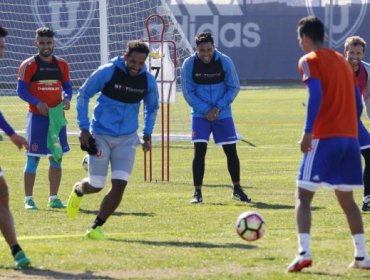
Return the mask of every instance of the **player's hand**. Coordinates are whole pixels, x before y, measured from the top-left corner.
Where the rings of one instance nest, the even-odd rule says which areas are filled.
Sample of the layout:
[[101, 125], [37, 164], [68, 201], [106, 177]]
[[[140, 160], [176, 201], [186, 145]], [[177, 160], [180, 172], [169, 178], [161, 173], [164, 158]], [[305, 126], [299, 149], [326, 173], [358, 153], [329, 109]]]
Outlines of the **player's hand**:
[[92, 137], [91, 133], [86, 129], [82, 129], [80, 132], [79, 138], [80, 144], [88, 148], [90, 147], [89, 140], [90, 137]]
[[142, 148], [144, 152], [148, 152], [150, 150], [151, 146], [151, 137], [149, 136], [144, 136], [142, 140]]
[[36, 107], [41, 114], [45, 116], [48, 116], [48, 112], [49, 108], [47, 104], [43, 102], [40, 101], [36, 106]]
[[63, 102], [63, 109], [65, 110], [69, 110], [70, 108], [70, 101], [68, 99], [64, 99]]
[[298, 143], [300, 144], [300, 148], [302, 152], [303, 153], [307, 153], [311, 151], [312, 149], [312, 134], [310, 133], [304, 133], [301, 138], [301, 139]]
[[207, 112], [206, 116], [207, 120], [212, 121], [216, 120], [218, 117], [219, 112], [220, 110], [216, 107], [213, 108], [209, 111]]
[[14, 133], [10, 138], [13, 143], [17, 146], [19, 150], [23, 147], [27, 150], [29, 147], [29, 145], [26, 139], [23, 137], [15, 133]]

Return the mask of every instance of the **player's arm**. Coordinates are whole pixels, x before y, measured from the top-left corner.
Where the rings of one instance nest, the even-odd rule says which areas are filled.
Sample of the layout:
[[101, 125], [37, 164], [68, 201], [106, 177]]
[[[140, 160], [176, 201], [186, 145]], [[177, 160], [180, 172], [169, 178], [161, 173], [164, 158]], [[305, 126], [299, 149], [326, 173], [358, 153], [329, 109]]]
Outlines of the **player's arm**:
[[207, 115], [206, 114], [213, 106], [207, 102], [199, 98], [195, 93], [196, 84], [193, 80], [192, 74], [193, 62], [192, 56], [184, 61], [183, 65], [181, 69], [181, 83], [183, 95], [187, 103], [192, 107], [194, 111], [203, 115]]
[[308, 90], [307, 111], [304, 132], [300, 141], [301, 149], [302, 152], [305, 153], [309, 152], [312, 148], [312, 135], [313, 127], [317, 117], [320, 107], [322, 100], [322, 92], [321, 81], [316, 78], [310, 78], [305, 81]]
[[216, 107], [221, 111], [226, 107], [230, 105], [234, 100], [239, 92], [240, 88], [240, 84], [238, 75], [234, 65], [232, 61], [229, 57], [225, 56], [222, 56], [222, 60], [225, 73], [225, 81], [224, 81], [226, 88], [225, 94], [216, 102]]
[[24, 146], [27, 150], [28, 148], [28, 142], [22, 136], [18, 135], [7, 121], [3, 115], [1, 111], [0, 114], [0, 127], [10, 138], [13, 143], [20, 149]]
[[61, 70], [62, 76], [61, 82], [63, 91], [63, 96], [64, 110], [69, 110], [70, 108], [70, 102], [72, 98], [73, 92], [72, 84], [70, 80], [69, 70], [69, 66], [67, 62], [65, 60], [58, 58], [58, 63]]
[[155, 79], [151, 74], [147, 74], [148, 78], [148, 93], [144, 99], [144, 108], [143, 141], [143, 149], [146, 153], [150, 148], [151, 135], [153, 131], [159, 106], [158, 97], [158, 92], [156, 83]]
[[88, 113], [90, 98], [103, 89], [105, 85], [111, 78], [114, 72], [114, 66], [110, 64], [110, 66], [105, 65], [100, 67], [92, 73], [82, 86], [80, 88], [77, 95], [76, 101], [77, 119], [77, 123], [81, 131], [82, 130], [89, 130], [90, 123], [89, 120]]

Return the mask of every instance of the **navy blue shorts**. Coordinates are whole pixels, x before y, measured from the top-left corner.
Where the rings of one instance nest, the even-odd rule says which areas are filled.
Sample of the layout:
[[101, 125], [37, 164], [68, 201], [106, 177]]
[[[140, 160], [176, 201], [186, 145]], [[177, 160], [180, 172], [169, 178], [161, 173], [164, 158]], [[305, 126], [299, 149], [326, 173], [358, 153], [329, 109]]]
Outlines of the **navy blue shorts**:
[[[51, 152], [47, 148], [47, 136], [49, 125], [49, 117], [35, 114], [28, 112], [27, 116], [26, 135], [27, 140], [29, 144], [29, 149], [26, 153], [27, 155], [38, 156], [38, 157], [43, 156], [51, 156]], [[60, 143], [63, 151], [63, 153], [69, 152], [70, 148], [68, 144], [67, 138], [66, 125], [61, 130], [59, 136]]]
[[211, 133], [213, 134], [214, 141], [217, 145], [232, 144], [238, 142], [237, 134], [232, 117], [219, 120], [209, 121], [205, 118], [193, 117], [192, 120], [192, 143], [200, 142], [204, 142], [208, 143]]
[[363, 187], [360, 147], [357, 138], [349, 138], [337, 137], [339, 138], [316, 139], [312, 141], [312, 150], [309, 152], [304, 154], [299, 171], [297, 183], [298, 187], [314, 192], [319, 187], [325, 187], [342, 191], [351, 191], [355, 188]]
[[361, 150], [370, 148], [370, 135], [368, 131], [365, 127], [361, 120], [359, 122], [359, 127], [358, 125], [359, 131], [359, 141]]

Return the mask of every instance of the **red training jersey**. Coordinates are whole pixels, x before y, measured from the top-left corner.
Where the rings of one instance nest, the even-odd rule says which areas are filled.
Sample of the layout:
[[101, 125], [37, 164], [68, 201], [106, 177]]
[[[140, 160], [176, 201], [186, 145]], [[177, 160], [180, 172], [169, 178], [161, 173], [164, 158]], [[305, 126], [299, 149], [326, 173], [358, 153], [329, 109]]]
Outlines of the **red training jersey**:
[[[18, 79], [19, 79], [29, 84], [29, 90], [31, 94], [41, 101], [45, 103], [51, 108], [57, 106], [62, 100], [62, 82], [66, 82], [70, 80], [68, 63], [62, 58], [54, 56], [50, 57], [49, 61], [44, 61], [37, 55], [22, 62], [18, 71]], [[29, 111], [35, 113], [40, 114], [35, 105], [29, 104]]]
[[322, 89], [322, 102], [316, 119], [314, 125], [312, 134], [315, 139], [334, 137], [349, 137], [358, 138], [358, 123], [356, 102], [355, 93], [355, 86], [357, 82], [354, 71], [350, 65], [340, 53], [327, 48], [321, 48], [303, 56], [299, 61], [298, 66], [303, 82], [311, 78], [315, 78], [320, 80]]

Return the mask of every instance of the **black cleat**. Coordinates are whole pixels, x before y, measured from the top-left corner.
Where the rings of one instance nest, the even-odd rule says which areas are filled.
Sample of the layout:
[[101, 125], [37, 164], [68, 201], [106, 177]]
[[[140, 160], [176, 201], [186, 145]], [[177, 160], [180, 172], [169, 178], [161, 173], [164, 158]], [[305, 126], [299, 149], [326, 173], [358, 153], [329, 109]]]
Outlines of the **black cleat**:
[[232, 196], [233, 199], [238, 200], [244, 202], [249, 202], [251, 201], [251, 197], [250, 199], [247, 194], [246, 195], [242, 188], [243, 187], [234, 187], [233, 191]]
[[191, 201], [191, 203], [196, 204], [202, 203], [203, 202], [202, 195], [201, 191], [200, 190], [196, 190], [194, 193], [193, 198]]

